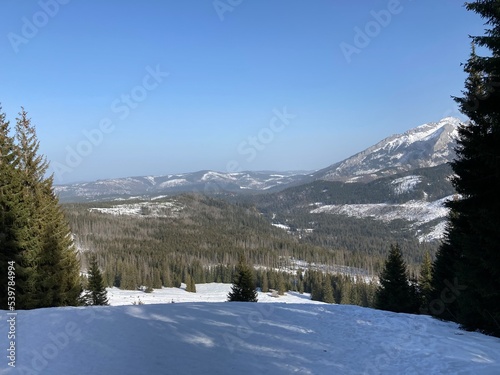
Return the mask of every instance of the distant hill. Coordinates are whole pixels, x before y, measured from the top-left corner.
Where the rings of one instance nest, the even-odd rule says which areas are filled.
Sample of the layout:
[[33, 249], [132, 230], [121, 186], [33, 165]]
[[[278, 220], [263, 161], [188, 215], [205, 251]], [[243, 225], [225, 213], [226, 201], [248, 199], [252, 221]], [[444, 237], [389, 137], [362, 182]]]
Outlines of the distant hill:
[[308, 172], [299, 171], [279, 172], [266, 171], [254, 172], [250, 171], [229, 173], [205, 170], [196, 172], [161, 176], [146, 176], [110, 179], [56, 186], [55, 189], [62, 202], [103, 201], [117, 199], [153, 197], [164, 194], [177, 194], [183, 192], [192, 192], [209, 194], [222, 191], [227, 192], [247, 193], [263, 191], [272, 191], [291, 184], [304, 181], [309, 176]]

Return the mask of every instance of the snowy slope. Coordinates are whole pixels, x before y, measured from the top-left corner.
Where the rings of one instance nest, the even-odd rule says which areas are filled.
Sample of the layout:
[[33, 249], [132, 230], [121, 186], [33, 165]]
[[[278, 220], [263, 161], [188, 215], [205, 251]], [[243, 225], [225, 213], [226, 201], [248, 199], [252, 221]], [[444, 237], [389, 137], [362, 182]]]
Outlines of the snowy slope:
[[314, 177], [321, 180], [355, 182], [369, 181], [381, 177], [418, 168], [432, 167], [451, 161], [455, 155], [454, 149], [461, 121], [456, 118], [448, 117], [436, 122], [421, 125], [402, 134], [397, 134], [389, 137], [370, 147], [365, 150], [315, 173]]
[[445, 223], [449, 210], [443, 205], [447, 201], [452, 200], [454, 196], [449, 196], [438, 200], [429, 202], [423, 200], [415, 201], [410, 201], [400, 204], [378, 203], [380, 204], [355, 204], [333, 205], [322, 205], [309, 212], [317, 214], [324, 213], [342, 215], [361, 218], [371, 218], [386, 222], [402, 219], [413, 223], [413, 227], [417, 228], [432, 221], [439, 219], [441, 220], [428, 232], [424, 233], [416, 232], [420, 242], [427, 242], [443, 238], [446, 227]]
[[[0, 374], [101, 375], [180, 374], [227, 375], [242, 374], [397, 374], [426, 375], [447, 374], [496, 375], [500, 373], [500, 340], [477, 333], [460, 331], [455, 324], [437, 321], [429, 317], [398, 314], [345, 305], [331, 305], [248, 303], [215, 303], [200, 302], [130, 306], [43, 309], [17, 312], [16, 368], [8, 368], [6, 355], [2, 356]], [[6, 350], [7, 320], [4, 312], [0, 324], [1, 343]]]

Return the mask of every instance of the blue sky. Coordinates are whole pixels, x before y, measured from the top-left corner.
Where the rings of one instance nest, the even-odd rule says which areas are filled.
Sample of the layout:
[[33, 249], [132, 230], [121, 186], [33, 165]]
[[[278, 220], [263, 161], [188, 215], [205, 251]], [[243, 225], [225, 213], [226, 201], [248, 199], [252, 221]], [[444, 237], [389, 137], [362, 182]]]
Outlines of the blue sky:
[[483, 34], [483, 22], [476, 14], [466, 11], [459, 0], [352, 1], [248, 0], [117, 1], [42, 0], [38, 1], [1, 1], [0, 6], [0, 103], [12, 122], [21, 106], [25, 107], [37, 128], [42, 151], [48, 158], [57, 183], [141, 175], [160, 175], [210, 169], [222, 171], [247, 170], [310, 170], [322, 168], [341, 160], [394, 133], [400, 133], [423, 123], [460, 115], [450, 95], [460, 95], [465, 77], [460, 64], [466, 61], [470, 47], [469, 35]]

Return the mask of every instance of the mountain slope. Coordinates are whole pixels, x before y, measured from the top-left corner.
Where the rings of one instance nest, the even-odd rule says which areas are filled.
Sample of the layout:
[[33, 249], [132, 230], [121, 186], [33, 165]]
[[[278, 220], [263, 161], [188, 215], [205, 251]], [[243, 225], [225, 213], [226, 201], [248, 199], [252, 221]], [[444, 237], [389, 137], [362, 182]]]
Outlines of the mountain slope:
[[[355, 243], [366, 236], [365, 247], [378, 246], [370, 236], [375, 232], [387, 241], [417, 238], [421, 243], [439, 240], [444, 233], [447, 210], [442, 203], [453, 196], [455, 191], [448, 177], [452, 171], [450, 165], [442, 164], [435, 167], [417, 169], [382, 178], [366, 183], [356, 182], [326, 181], [318, 180], [311, 183], [290, 188], [272, 194], [243, 197], [238, 198], [248, 203], [253, 203], [273, 224], [286, 226], [283, 228], [307, 228], [307, 231], [298, 233], [302, 239], [314, 239], [313, 243], [325, 243], [325, 237], [337, 238], [346, 237], [344, 242], [328, 242], [329, 246], [353, 249]], [[367, 219], [355, 225], [348, 225], [347, 217]], [[344, 237], [339, 234], [351, 227], [352, 233], [345, 232]], [[394, 237], [391, 233], [397, 234], [400, 238]], [[376, 225], [375, 221], [384, 225]]]
[[450, 162], [455, 156], [454, 148], [458, 134], [457, 129], [461, 122], [458, 118], [447, 117], [435, 123], [429, 123], [419, 126], [404, 133], [391, 136], [383, 140], [363, 151], [338, 163], [332, 165], [313, 174], [315, 179], [330, 181], [365, 182], [381, 177], [420, 168], [431, 167]]
[[[30, 374], [70, 375], [205, 374], [209, 375], [258, 374], [420, 374], [458, 374], [491, 375], [500, 373], [500, 342], [496, 338], [459, 330], [456, 324], [438, 321], [429, 317], [393, 313], [346, 305], [322, 305], [267, 303], [215, 303], [199, 302], [133, 306], [70, 308], [51, 308], [17, 312], [18, 330], [16, 334], [16, 368], [8, 367], [6, 356], [0, 370], [1, 375]], [[0, 335], [7, 338], [8, 320], [3, 318], [0, 322]]]

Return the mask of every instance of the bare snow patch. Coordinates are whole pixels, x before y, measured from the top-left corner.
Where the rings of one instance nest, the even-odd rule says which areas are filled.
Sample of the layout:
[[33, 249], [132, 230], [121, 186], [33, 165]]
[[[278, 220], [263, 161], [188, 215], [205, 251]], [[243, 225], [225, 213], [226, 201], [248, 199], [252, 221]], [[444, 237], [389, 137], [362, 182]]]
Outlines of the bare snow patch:
[[271, 225], [284, 230], [289, 231], [290, 229], [290, 227], [286, 225], [277, 223], [272, 223]]
[[410, 176], [406, 176], [401, 178], [399, 178], [391, 182], [391, 185], [393, 185], [394, 191], [395, 194], [399, 195], [412, 191], [415, 187], [417, 185], [421, 182], [421, 176], [411, 175]]
[[369, 217], [386, 222], [398, 219], [403, 219], [409, 221], [416, 221], [422, 223], [426, 223], [436, 219], [446, 217], [448, 213], [448, 209], [443, 206], [444, 202], [452, 198], [452, 196], [449, 196], [433, 202], [417, 201], [411, 201], [401, 204], [390, 204], [386, 203], [374, 204], [355, 204], [333, 205], [327, 205], [314, 209], [309, 213], [318, 213], [341, 214], [353, 217], [364, 218]]
[[131, 204], [115, 205], [117, 206], [106, 208], [90, 208], [89, 212], [98, 212], [117, 216], [122, 215], [126, 216], [145, 217], [178, 217], [180, 211], [182, 211], [184, 207], [177, 202], [173, 201], [169, 202], [143, 202]]
[[420, 242], [428, 242], [440, 239], [444, 237], [447, 222], [443, 220], [434, 227], [431, 232], [418, 236], [419, 243]]

